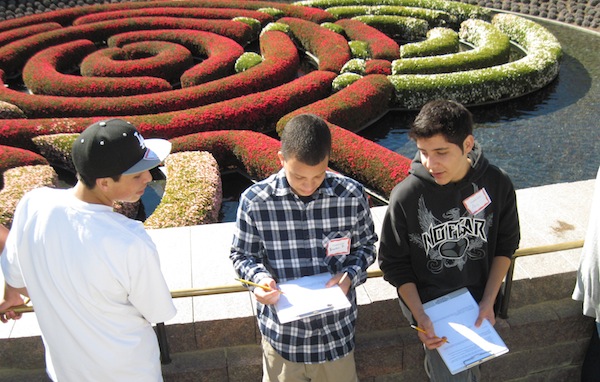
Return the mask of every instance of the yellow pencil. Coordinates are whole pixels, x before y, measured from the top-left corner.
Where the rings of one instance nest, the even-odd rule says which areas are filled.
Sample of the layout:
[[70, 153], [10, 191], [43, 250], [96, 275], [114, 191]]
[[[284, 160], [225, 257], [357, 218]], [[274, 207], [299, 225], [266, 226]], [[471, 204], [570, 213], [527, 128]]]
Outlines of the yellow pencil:
[[[427, 332], [423, 329], [415, 325], [410, 325], [411, 327], [412, 328], [422, 333], [427, 334]], [[442, 338], [443, 341], [447, 343], [449, 343], [450, 342], [446, 339], [448, 338]]]
[[[267, 286], [258, 284], [251, 281], [246, 280], [238, 278], [236, 278], [234, 279], [240, 282], [253, 286], [261, 288], [266, 291], [272, 291], [275, 290]], [[275, 289], [277, 291], [282, 294], [284, 294], [281, 290]]]

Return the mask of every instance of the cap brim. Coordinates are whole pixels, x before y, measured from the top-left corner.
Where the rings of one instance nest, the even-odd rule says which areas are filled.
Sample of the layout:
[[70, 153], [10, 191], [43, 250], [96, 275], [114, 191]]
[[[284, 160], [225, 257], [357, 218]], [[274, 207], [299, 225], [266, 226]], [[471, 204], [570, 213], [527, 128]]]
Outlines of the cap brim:
[[152, 168], [156, 167], [162, 163], [170, 153], [173, 144], [167, 140], [153, 138], [155, 139], [146, 139], [144, 140], [147, 150], [144, 158], [123, 173], [123, 175], [128, 175], [137, 173], [152, 169]]

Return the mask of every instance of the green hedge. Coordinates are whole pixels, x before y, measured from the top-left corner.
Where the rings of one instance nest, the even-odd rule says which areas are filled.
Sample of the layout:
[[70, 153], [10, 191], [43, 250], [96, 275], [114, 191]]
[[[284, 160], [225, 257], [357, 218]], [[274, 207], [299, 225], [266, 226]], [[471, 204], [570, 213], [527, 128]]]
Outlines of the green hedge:
[[400, 47], [400, 54], [401, 58], [423, 57], [447, 54], [457, 53], [459, 49], [459, 40], [458, 33], [451, 29], [438, 27], [432, 29], [427, 32], [427, 39], [423, 41], [405, 44]]
[[562, 54], [561, 46], [554, 36], [544, 28], [533, 22], [517, 16], [508, 14], [499, 14], [493, 17], [492, 23], [500, 30], [508, 35], [510, 39], [519, 43], [526, 50], [526, 56], [513, 62], [481, 69], [451, 73], [424, 75], [393, 75], [388, 77], [396, 89], [395, 94], [394, 105], [399, 108], [406, 109], [418, 109], [429, 100], [439, 98], [446, 98], [453, 99], [465, 104], [478, 104], [521, 96], [540, 89], [554, 79], [558, 73]]
[[430, 74], [463, 71], [484, 68], [508, 62], [510, 51], [510, 41], [507, 35], [503, 33], [490, 23], [481, 20], [471, 19], [463, 22], [459, 34], [463, 40], [474, 45], [474, 49], [458, 53], [429, 57], [419, 57], [396, 60], [392, 61], [392, 74]]
[[294, 4], [325, 9], [338, 6], [360, 5], [381, 6], [402, 6], [432, 9], [443, 11], [455, 17], [456, 23], [459, 24], [463, 21], [469, 18], [477, 18], [489, 20], [491, 16], [491, 10], [478, 6], [456, 1], [434, 0], [307, 0], [293, 3]]
[[351, 6], [343, 6], [326, 8], [326, 11], [330, 13], [339, 19], [351, 18], [363, 15], [379, 15], [402, 16], [421, 19], [427, 21], [432, 26], [445, 26], [451, 24], [456, 24], [456, 17], [444, 11], [429, 9], [411, 7], [397, 6], [374, 6], [355, 5]]

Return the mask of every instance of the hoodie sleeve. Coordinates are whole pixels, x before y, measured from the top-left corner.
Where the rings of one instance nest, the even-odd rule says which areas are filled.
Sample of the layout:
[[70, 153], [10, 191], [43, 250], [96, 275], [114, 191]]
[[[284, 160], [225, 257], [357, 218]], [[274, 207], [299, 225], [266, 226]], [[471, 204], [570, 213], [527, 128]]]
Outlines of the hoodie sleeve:
[[417, 280], [412, 268], [408, 238], [406, 213], [398, 197], [397, 189], [392, 193], [389, 205], [384, 218], [379, 245], [378, 262], [380, 268], [384, 275], [384, 279], [397, 288], [404, 284], [411, 282], [416, 283]]

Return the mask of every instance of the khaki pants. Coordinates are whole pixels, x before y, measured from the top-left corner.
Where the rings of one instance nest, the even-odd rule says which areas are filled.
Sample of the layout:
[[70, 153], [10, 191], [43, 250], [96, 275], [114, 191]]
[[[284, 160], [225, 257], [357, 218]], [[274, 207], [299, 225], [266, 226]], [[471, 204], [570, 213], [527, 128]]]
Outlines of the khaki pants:
[[268, 342], [263, 338], [262, 342], [263, 356], [263, 377], [262, 382], [358, 382], [353, 351], [344, 357], [336, 360], [317, 364], [313, 364], [290, 362], [279, 355]]

